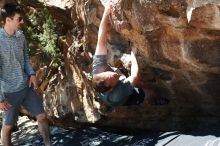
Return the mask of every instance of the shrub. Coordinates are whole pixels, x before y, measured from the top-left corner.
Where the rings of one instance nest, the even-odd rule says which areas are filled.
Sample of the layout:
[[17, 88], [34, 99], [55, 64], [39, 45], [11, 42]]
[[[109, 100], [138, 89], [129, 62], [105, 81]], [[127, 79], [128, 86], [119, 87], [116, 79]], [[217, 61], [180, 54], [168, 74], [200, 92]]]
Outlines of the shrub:
[[27, 15], [28, 20], [28, 24], [24, 28], [23, 30], [27, 40], [30, 54], [30, 56], [34, 56], [36, 54], [41, 54], [41, 62], [43, 66], [47, 65], [45, 66], [51, 65], [51, 67], [58, 68], [58, 67], [63, 65], [63, 63], [60, 50], [57, 46], [57, 41], [58, 35], [56, 32], [56, 22], [52, 17], [47, 8], [43, 8], [39, 10], [37, 10], [37, 11]]

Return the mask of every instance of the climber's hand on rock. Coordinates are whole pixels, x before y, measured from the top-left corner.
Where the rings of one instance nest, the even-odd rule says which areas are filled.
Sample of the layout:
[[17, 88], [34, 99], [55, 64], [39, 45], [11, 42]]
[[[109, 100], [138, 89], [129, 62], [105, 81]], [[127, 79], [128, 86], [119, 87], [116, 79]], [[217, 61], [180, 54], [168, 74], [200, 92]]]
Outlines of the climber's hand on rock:
[[137, 48], [135, 46], [131, 46], [131, 52], [135, 53], [133, 54], [136, 55], [137, 53]]
[[105, 10], [105, 14], [108, 15], [111, 13], [112, 9], [112, 1], [111, 0], [107, 0], [104, 4]]

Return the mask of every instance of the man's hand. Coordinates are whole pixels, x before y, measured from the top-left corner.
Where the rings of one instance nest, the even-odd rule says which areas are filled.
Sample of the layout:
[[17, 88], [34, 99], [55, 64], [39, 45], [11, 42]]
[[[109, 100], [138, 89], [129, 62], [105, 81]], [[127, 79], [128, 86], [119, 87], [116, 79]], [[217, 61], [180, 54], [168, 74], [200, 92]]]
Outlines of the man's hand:
[[0, 110], [3, 111], [7, 111], [11, 106], [5, 99], [4, 101], [0, 102]]
[[37, 88], [36, 77], [35, 75], [31, 75], [29, 81], [29, 86], [30, 88], [33, 84], [33, 88], [36, 89]]

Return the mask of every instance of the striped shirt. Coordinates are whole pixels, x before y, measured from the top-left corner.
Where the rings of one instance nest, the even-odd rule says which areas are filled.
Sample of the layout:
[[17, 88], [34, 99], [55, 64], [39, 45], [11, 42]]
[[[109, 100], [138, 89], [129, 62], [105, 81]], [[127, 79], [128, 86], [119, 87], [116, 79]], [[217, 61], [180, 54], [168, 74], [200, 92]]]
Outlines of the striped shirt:
[[19, 91], [25, 88], [28, 84], [27, 82], [30, 75], [34, 74], [34, 72], [29, 60], [29, 59], [26, 41], [24, 36], [22, 32], [21, 31], [17, 31], [14, 36], [9, 36], [6, 31], [2, 28], [0, 28], [0, 100], [2, 100], [6, 97], [4, 97], [4, 93], [10, 93]]

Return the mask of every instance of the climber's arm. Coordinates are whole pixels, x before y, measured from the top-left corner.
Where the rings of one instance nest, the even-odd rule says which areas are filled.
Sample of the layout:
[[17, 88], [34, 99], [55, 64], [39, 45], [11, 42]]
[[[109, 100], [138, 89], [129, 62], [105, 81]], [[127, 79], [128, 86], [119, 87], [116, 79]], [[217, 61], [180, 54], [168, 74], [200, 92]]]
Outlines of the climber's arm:
[[135, 56], [137, 52], [137, 48], [133, 46], [130, 48], [132, 49], [131, 52], [131, 75], [126, 79], [128, 79], [130, 83], [133, 87], [136, 86], [138, 78], [139, 69], [137, 61], [136, 56]]
[[96, 48], [95, 55], [107, 55], [107, 31], [108, 17], [110, 13], [111, 9], [111, 6], [109, 5], [108, 4], [105, 8], [101, 22], [99, 27], [98, 36], [98, 40]]

